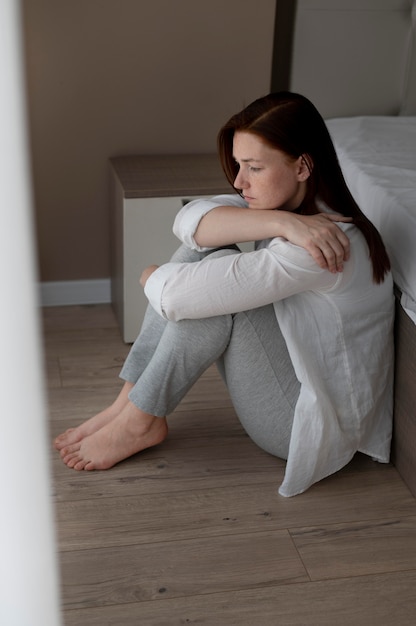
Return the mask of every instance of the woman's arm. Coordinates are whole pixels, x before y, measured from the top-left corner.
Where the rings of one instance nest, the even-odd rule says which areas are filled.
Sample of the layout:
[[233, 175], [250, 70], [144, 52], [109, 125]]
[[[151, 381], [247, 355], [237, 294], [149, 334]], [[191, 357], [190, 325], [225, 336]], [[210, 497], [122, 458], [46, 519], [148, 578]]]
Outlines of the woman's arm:
[[167, 263], [158, 268], [152, 265], [143, 272], [141, 282], [145, 289], [145, 293], [151, 305], [162, 317], [174, 321], [185, 319], [196, 319], [238, 312], [262, 306], [304, 291], [332, 289], [338, 282], [343, 280], [343, 274], [333, 274], [318, 267], [311, 256], [304, 249], [293, 245], [281, 238], [274, 238], [269, 247], [243, 253], [227, 250], [209, 255], [199, 262], [187, 263]]
[[[176, 216], [173, 226], [173, 232], [187, 247], [201, 251], [208, 251], [209, 249], [219, 247], [216, 245], [203, 247], [198, 245], [194, 237], [195, 233], [202, 218], [209, 212], [218, 207], [224, 206], [246, 208], [247, 204], [243, 198], [237, 194], [222, 194], [209, 199], [205, 198], [193, 200], [185, 204]], [[250, 241], [255, 241], [252, 237]]]
[[200, 247], [216, 247], [238, 242], [258, 240], [279, 237], [283, 237], [292, 243], [306, 249], [320, 267], [332, 272], [343, 271], [343, 262], [349, 259], [349, 239], [335, 222], [348, 222], [352, 220], [337, 214], [320, 213], [312, 216], [306, 216], [290, 212], [278, 210], [256, 210], [234, 206], [217, 206], [205, 214], [200, 220], [194, 234], [194, 239]]

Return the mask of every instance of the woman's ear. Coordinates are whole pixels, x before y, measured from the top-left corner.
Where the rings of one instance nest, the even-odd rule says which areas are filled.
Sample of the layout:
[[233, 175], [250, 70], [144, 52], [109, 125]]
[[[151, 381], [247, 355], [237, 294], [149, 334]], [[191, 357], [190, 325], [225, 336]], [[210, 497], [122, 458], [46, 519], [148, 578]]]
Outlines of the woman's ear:
[[312, 173], [313, 165], [312, 161], [309, 155], [304, 154], [299, 157], [298, 162], [298, 173], [299, 181], [303, 182], [307, 180]]

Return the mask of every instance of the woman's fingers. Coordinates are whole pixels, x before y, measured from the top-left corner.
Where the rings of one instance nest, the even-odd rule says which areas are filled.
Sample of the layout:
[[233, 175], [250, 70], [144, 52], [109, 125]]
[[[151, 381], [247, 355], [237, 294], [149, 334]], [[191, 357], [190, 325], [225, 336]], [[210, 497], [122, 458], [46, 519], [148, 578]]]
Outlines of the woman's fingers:
[[320, 267], [326, 268], [333, 272], [342, 271], [344, 262], [349, 260], [350, 254], [350, 241], [346, 234], [337, 226], [336, 222], [350, 222], [352, 218], [346, 218], [342, 216], [329, 214], [320, 214], [317, 216], [312, 216], [316, 219], [314, 225], [311, 229], [314, 243], [317, 249], [312, 255]]

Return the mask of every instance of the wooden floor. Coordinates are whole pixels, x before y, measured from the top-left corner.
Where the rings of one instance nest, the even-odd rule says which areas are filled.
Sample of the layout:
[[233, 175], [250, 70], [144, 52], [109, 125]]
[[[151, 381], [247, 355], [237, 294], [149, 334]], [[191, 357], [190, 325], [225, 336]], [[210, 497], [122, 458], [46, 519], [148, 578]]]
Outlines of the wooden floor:
[[[105, 472], [76, 472], [63, 466], [57, 453], [51, 450], [54, 501], [62, 585], [62, 609], [65, 626], [172, 626], [188, 624], [251, 626], [397, 626], [416, 624], [416, 502], [392, 465], [380, 465], [363, 456], [356, 457], [348, 467], [299, 496], [287, 500], [276, 493], [284, 473], [284, 463], [259, 450], [243, 432], [234, 413], [226, 391], [214, 369], [205, 374], [170, 418], [170, 437], [160, 446], [146, 451]], [[117, 374], [129, 348], [124, 345], [109, 305], [44, 309], [44, 341], [47, 364], [51, 438], [71, 425], [78, 424], [108, 404], [120, 388]]]

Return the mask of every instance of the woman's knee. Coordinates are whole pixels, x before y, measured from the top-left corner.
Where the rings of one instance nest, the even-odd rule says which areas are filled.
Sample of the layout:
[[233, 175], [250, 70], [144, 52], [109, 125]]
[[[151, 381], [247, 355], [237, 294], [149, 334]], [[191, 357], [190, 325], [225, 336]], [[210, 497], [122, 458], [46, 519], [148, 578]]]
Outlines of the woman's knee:
[[204, 258], [204, 254], [188, 247], [184, 244], [181, 244], [177, 250], [175, 251], [170, 260], [171, 262], [182, 263], [196, 262], [201, 260]]
[[200, 345], [220, 342], [224, 344], [224, 350], [228, 344], [232, 330], [233, 320], [231, 315], [222, 315], [213, 317], [198, 319], [186, 319], [175, 322], [168, 320], [165, 332], [166, 337], [173, 341], [188, 342], [192, 342]]
[[237, 245], [233, 244], [219, 248], [202, 251], [195, 250], [188, 247], [184, 244], [181, 244], [171, 258], [171, 262], [183, 263], [196, 262], [200, 261], [211, 255], [216, 258], [230, 254], [235, 254], [241, 252]]

